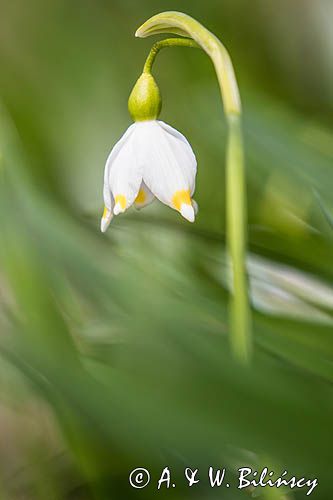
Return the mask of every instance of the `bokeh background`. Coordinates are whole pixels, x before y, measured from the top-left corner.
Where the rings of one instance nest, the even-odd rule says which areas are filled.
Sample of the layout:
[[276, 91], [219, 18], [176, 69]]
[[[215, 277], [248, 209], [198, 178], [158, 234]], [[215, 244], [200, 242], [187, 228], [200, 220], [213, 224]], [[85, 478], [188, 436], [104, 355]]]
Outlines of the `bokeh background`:
[[[266, 499], [305, 498], [306, 490], [236, 490], [238, 466], [267, 467], [320, 481], [311, 497], [326, 500], [332, 496], [333, 338], [333, 133], [333, 2], [326, 0], [182, 0], [80, 0], [1, 0], [0, 33], [0, 305], [0, 498], [7, 500], [30, 500], [164, 498], [240, 499], [255, 496]], [[182, 131], [192, 144], [199, 162], [196, 196], [200, 209], [195, 225], [185, 222], [177, 213], [156, 202], [139, 213], [132, 210], [114, 220], [106, 235], [99, 234], [104, 162], [112, 146], [130, 124], [126, 101], [154, 39], [134, 39], [134, 32], [148, 17], [164, 10], [181, 10], [195, 17], [222, 39], [232, 55], [243, 101], [249, 217], [249, 247], [248, 262], [253, 318], [254, 356], [251, 366], [243, 367], [232, 359], [228, 338], [228, 270], [225, 257], [225, 227], [224, 160], [226, 129], [218, 86], [210, 60], [198, 50], [176, 48], [161, 52], [153, 70], [163, 95], [162, 119]], [[205, 480], [208, 466], [227, 467], [232, 488], [211, 489]], [[132, 467], [149, 467], [153, 481], [144, 491], [131, 488], [127, 480]], [[177, 488], [156, 490], [157, 481], [164, 466], [170, 466]], [[182, 473], [186, 466], [200, 469], [201, 484], [188, 489]]]

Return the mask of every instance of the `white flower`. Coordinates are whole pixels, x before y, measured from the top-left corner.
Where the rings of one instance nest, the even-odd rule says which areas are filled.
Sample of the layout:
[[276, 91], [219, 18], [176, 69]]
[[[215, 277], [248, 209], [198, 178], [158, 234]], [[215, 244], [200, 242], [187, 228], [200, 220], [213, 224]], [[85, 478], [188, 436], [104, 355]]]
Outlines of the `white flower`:
[[154, 120], [138, 121], [131, 125], [112, 150], [105, 165], [104, 184], [104, 199], [105, 207], [101, 223], [101, 231], [105, 232], [110, 223], [113, 216], [125, 211], [134, 203], [137, 208], [142, 208], [152, 202], [155, 197], [168, 206], [179, 211], [183, 217], [189, 221], [194, 222], [197, 206], [192, 197], [195, 187], [195, 180], [197, 165], [195, 156], [189, 143], [182, 134], [162, 121]]

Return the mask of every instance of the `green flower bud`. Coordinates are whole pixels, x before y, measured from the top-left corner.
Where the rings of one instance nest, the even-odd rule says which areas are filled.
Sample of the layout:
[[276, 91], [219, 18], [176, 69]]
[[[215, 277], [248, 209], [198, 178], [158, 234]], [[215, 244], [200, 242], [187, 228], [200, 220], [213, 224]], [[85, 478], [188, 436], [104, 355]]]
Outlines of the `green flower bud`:
[[134, 121], [144, 121], [157, 119], [161, 110], [161, 97], [159, 89], [154, 78], [150, 73], [144, 72], [137, 81], [130, 95], [128, 102], [128, 106], [129, 112]]

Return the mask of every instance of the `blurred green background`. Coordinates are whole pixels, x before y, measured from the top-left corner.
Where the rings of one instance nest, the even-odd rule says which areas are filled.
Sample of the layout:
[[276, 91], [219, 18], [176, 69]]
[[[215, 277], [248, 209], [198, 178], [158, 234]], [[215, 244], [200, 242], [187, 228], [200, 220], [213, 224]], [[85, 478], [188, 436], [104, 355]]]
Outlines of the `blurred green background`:
[[[192, 1], [71, 0], [2, 0], [0, 22], [0, 267], [0, 498], [7, 500], [119, 499], [144, 498], [249, 498], [253, 492], [236, 490], [238, 466], [268, 467], [319, 480], [312, 497], [325, 500], [332, 497], [333, 324], [333, 45], [332, 28], [333, 2], [325, 0], [220, 0]], [[150, 16], [164, 10], [181, 10], [198, 19], [225, 42], [233, 60], [243, 101], [249, 213], [249, 249], [248, 262], [253, 310], [254, 358], [250, 367], [241, 367], [230, 356], [227, 319], [228, 273], [225, 256], [224, 161], [226, 130], [217, 82], [209, 58], [197, 50], [177, 48], [160, 53], [153, 70], [163, 95], [162, 119], [186, 134], [198, 158], [196, 199], [201, 207], [195, 225], [190, 225], [175, 212], [156, 202], [139, 213], [132, 210], [114, 220], [105, 236], [99, 233], [99, 219], [103, 208], [102, 189], [104, 162], [111, 148], [130, 123], [126, 102], [154, 39], [134, 39], [134, 31]], [[227, 468], [232, 488], [211, 489], [204, 480], [209, 465]], [[133, 467], [149, 467], [153, 481], [142, 491], [129, 487], [128, 475]], [[263, 499], [305, 498], [306, 490], [284, 491], [265, 489], [253, 493]], [[157, 491], [156, 485], [163, 467], [170, 466], [178, 487]], [[189, 489], [182, 475], [185, 467], [200, 468], [201, 483]]]

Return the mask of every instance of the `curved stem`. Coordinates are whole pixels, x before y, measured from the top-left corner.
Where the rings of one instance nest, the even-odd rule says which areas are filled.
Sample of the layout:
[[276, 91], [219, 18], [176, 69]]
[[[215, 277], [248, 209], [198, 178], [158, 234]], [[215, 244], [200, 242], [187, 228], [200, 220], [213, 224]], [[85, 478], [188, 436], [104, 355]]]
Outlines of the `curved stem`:
[[150, 73], [154, 62], [157, 55], [161, 49], [174, 46], [178, 46], [194, 48], [201, 48], [194, 40], [187, 38], [168, 38], [157, 42], [153, 45], [147, 58], [144, 66], [143, 73]]
[[[244, 157], [241, 123], [241, 102], [236, 78], [231, 60], [227, 50], [218, 38], [192, 17], [180, 12], [164, 12], [154, 16], [144, 23], [136, 32], [136, 36], [145, 37], [152, 35], [164, 33], [171, 33], [190, 38], [178, 39], [169, 39], [155, 44], [147, 59], [145, 67], [149, 71], [160, 48], [173, 45], [194, 46], [198, 45], [206, 52], [213, 62], [220, 88], [223, 103], [228, 125], [228, 136], [226, 162], [226, 210], [227, 214], [226, 231], [227, 248], [231, 262], [231, 272], [232, 276], [231, 285], [230, 316], [230, 338], [232, 349], [236, 357], [243, 363], [249, 362], [252, 350], [250, 305], [246, 269], [246, 238], [247, 212]], [[190, 44], [191, 40], [195, 45]]]
[[241, 104], [237, 82], [231, 60], [227, 50], [218, 38], [200, 23], [191, 17], [181, 12], [172, 11], [158, 14], [147, 20], [134, 34], [138, 37], [147, 37], [153, 35], [164, 33], [171, 33], [192, 39], [206, 52], [211, 59], [214, 65], [221, 90], [222, 98], [226, 114], [241, 114]]

